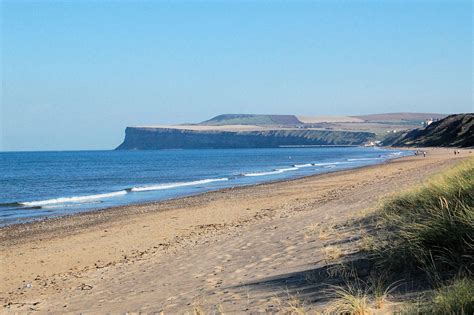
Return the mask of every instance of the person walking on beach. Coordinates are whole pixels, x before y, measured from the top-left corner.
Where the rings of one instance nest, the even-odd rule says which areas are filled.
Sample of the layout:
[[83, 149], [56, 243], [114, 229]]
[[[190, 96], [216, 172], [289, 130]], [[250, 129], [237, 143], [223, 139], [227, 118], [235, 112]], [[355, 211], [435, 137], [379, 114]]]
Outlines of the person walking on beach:
[[423, 151], [423, 157], [426, 157], [426, 151]]

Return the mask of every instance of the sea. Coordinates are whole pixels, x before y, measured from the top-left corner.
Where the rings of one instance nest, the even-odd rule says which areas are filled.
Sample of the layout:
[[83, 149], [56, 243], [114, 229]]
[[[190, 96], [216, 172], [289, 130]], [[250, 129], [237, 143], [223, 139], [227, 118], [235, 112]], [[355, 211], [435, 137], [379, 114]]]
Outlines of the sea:
[[136, 151], [71, 151], [49, 152], [0, 152], [0, 226], [23, 223], [46, 218], [68, 215], [111, 207], [158, 201], [197, 194], [220, 189], [295, 178], [382, 163], [391, 159], [412, 154], [410, 151], [402, 151], [379, 148], [353, 147], [308, 147], [303, 148], [182, 150]]

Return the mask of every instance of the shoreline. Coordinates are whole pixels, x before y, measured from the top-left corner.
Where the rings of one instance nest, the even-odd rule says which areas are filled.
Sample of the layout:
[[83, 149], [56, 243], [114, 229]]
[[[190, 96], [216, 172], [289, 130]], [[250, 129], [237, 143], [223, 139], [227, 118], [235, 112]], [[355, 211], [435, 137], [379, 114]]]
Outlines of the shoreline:
[[[144, 204], [110, 208], [37, 222], [0, 228], [0, 257], [4, 267], [0, 272], [3, 280], [0, 284], [0, 300], [6, 309], [22, 311], [29, 310], [31, 303], [44, 312], [78, 312], [85, 309], [98, 313], [105, 311], [118, 312], [143, 310], [152, 312], [164, 309], [166, 314], [187, 310], [195, 297], [202, 296], [211, 299], [217, 299], [227, 307], [229, 301], [241, 302], [233, 295], [241, 284], [252, 283], [280, 274], [295, 272], [321, 260], [321, 247], [306, 235], [308, 228], [316, 224], [330, 226], [337, 222], [343, 222], [359, 211], [374, 208], [382, 198], [419, 183], [432, 174], [456, 164], [472, 154], [453, 157], [447, 149], [427, 149], [427, 158], [413, 156], [398, 158], [380, 164], [287, 180], [219, 190], [181, 198]], [[170, 295], [180, 296], [185, 293], [179, 303], [169, 302]], [[221, 283], [214, 283], [216, 277], [222, 277], [225, 285], [220, 292]], [[63, 308], [62, 301], [67, 301], [67, 309]], [[138, 296], [133, 292], [148, 292]], [[227, 271], [212, 272], [216, 268]], [[156, 283], [150, 279], [161, 279]]]
[[[72, 226], [78, 223], [84, 224], [83, 228], [91, 227], [111, 221], [104, 221], [104, 219], [114, 219], [110, 217], [115, 213], [119, 213], [131, 210], [137, 215], [155, 212], [174, 210], [172, 208], [181, 206], [181, 202], [185, 203], [188, 201], [192, 203], [200, 201], [193, 199], [204, 199], [207, 197], [212, 198], [214, 194], [218, 195], [229, 192], [235, 192], [238, 190], [252, 189], [260, 187], [289, 183], [328, 175], [337, 174], [363, 169], [367, 169], [411, 157], [412, 156], [401, 156], [370, 165], [357, 166], [345, 169], [331, 171], [291, 178], [270, 180], [259, 183], [247, 184], [194, 193], [187, 195], [178, 196], [160, 200], [134, 203], [126, 205], [122, 205], [96, 209], [64, 215], [40, 218], [36, 220], [16, 223], [0, 226], [0, 247], [4, 241], [9, 242], [13, 238], [18, 241], [18, 236], [23, 233], [31, 233], [36, 229], [40, 230], [46, 225], [60, 225], [64, 223], [71, 223]], [[402, 150], [409, 151], [414, 149], [406, 148], [386, 148], [384, 149]], [[165, 209], [150, 210], [149, 207], [162, 207]], [[81, 221], [81, 219], [88, 220], [91, 222], [73, 222], [76, 221]], [[2, 236], [5, 232], [9, 237], [5, 238]], [[108, 218], [99, 218], [104, 215]], [[136, 210], [144, 210], [143, 212]], [[11, 236], [16, 234], [16, 237]]]
[[[131, 208], [153, 206], [160, 206], [176, 200], [191, 198], [203, 195], [244, 188], [255, 187], [272, 184], [290, 182], [312, 177], [353, 170], [380, 165], [411, 156], [402, 156], [385, 160], [379, 163], [368, 165], [357, 166], [345, 169], [331, 171], [331, 170], [321, 173], [319, 173], [290, 178], [269, 180], [259, 183], [245, 184], [222, 188], [206, 191], [187, 194], [177, 196], [159, 200], [140, 202], [123, 205], [112, 206], [76, 212], [76, 213], [48, 217], [44, 217], [10, 224], [0, 225], [0, 245], [3, 240], [1, 233], [5, 230], [16, 230], [21, 228], [28, 229], [37, 225], [48, 224], [54, 224], [54, 222], [62, 220], [70, 220], [76, 217], [91, 215], [95, 213], [100, 213]], [[383, 149], [390, 150], [397, 150], [410, 151], [414, 150], [413, 148], [397, 147], [383, 147]]]

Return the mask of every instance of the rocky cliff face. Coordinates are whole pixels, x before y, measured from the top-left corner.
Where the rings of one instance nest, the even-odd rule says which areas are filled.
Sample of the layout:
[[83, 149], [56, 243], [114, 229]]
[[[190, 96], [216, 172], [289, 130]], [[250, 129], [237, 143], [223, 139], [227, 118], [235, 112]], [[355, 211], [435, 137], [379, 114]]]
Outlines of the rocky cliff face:
[[383, 145], [400, 146], [411, 146], [428, 147], [432, 146], [451, 147], [474, 147], [474, 114], [469, 113], [467, 114], [461, 114], [451, 115], [445, 118], [435, 122], [423, 129], [419, 129], [387, 137], [382, 143]]
[[322, 130], [273, 130], [251, 131], [201, 131], [181, 129], [127, 127], [124, 141], [121, 145], [117, 147], [117, 150], [145, 150], [168, 149], [190, 149], [233, 148], [274, 148], [283, 146], [300, 145], [361, 145], [375, 138], [375, 134], [367, 132], [326, 131]]

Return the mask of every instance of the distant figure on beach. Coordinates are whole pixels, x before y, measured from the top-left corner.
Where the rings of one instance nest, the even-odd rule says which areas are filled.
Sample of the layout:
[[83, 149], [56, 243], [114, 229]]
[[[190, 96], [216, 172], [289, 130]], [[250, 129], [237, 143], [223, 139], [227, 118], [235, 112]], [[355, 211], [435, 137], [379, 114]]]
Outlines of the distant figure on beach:
[[423, 157], [426, 157], [426, 151], [423, 151]]

